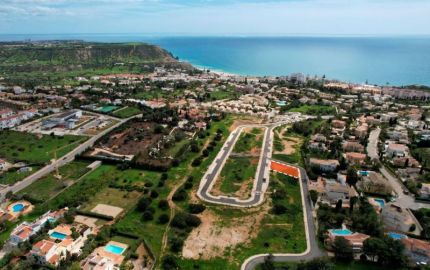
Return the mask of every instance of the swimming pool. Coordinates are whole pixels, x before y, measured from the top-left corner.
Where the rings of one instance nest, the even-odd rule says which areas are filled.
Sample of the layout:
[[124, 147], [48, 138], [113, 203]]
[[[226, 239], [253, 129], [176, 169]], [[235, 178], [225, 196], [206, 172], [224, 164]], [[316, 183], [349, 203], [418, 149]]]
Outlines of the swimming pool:
[[384, 208], [385, 204], [385, 200], [383, 199], [381, 199], [375, 198], [374, 201], [379, 204], [381, 208]]
[[331, 229], [333, 230], [329, 230], [332, 234], [336, 235], [347, 236], [345, 235], [350, 235], [353, 233], [350, 230], [346, 229]]
[[286, 105], [286, 101], [278, 101], [276, 102], [277, 106], [285, 106]]
[[405, 238], [409, 238], [406, 235], [398, 233], [391, 232], [387, 234], [390, 238], [397, 240], [403, 239]]
[[362, 176], [368, 176], [369, 174], [369, 172], [367, 171], [359, 171], [359, 174]]
[[121, 255], [124, 251], [125, 249], [121, 247], [115, 245], [109, 244], [105, 247], [106, 252], [107, 251], [118, 255]]
[[68, 236], [66, 235], [65, 234], [54, 231], [54, 232], [49, 235], [53, 238], [62, 240], [66, 238]]
[[24, 205], [20, 203], [18, 203], [12, 206], [13, 213], [14, 212], [20, 212], [24, 209]]

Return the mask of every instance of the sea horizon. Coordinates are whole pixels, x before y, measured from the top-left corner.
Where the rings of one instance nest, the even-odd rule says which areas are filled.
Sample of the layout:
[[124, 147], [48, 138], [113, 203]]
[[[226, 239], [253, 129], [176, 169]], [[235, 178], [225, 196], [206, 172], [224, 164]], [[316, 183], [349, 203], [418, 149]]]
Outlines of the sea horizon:
[[284, 76], [294, 73], [302, 73], [309, 76], [325, 76], [330, 79], [353, 83], [362, 83], [397, 86], [412, 85], [421, 85], [430, 86], [430, 35], [312, 35], [266, 36], [215, 36], [196, 36], [148, 34], [82, 33], [78, 34], [69, 33], [67, 34], [0, 34], [0, 41], [53, 40], [81, 40], [91, 42], [144, 42], [157, 45], [167, 50], [182, 61], [188, 62], [198, 68], [202, 68], [244, 76]]

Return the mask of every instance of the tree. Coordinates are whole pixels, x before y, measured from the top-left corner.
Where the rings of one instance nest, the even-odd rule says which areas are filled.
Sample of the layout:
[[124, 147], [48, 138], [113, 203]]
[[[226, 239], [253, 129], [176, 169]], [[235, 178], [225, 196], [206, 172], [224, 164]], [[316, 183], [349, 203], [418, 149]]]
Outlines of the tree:
[[159, 223], [162, 224], [166, 224], [169, 220], [170, 219], [168, 214], [161, 214], [158, 219]]
[[336, 204], [335, 210], [338, 214], [339, 213], [342, 211], [342, 207], [343, 201], [340, 199], [339, 199]]
[[358, 181], [358, 179], [357, 170], [355, 168], [351, 167], [347, 169], [347, 180], [346, 178], [347, 183], [351, 186], [355, 186]]
[[161, 210], [165, 210], [169, 209], [169, 204], [167, 200], [163, 199], [161, 200], [160, 200], [158, 204], [158, 208], [163, 209]]
[[369, 237], [371, 238], [366, 239], [363, 244], [363, 253], [371, 259], [371, 261], [375, 261], [380, 251], [385, 248], [385, 244], [383, 240], [379, 238], [373, 237]]
[[349, 202], [350, 208], [349, 207], [350, 213], [353, 213], [355, 204], [358, 202], [358, 198], [355, 196], [354, 196], [350, 198]]
[[330, 262], [330, 260], [326, 258], [316, 258], [309, 261], [304, 262], [300, 262], [297, 266], [296, 270], [332, 270], [334, 269], [334, 265]]
[[342, 260], [345, 261], [349, 261], [353, 259], [353, 252], [352, 247], [349, 243], [344, 237], [338, 237], [340, 236], [336, 237], [332, 244], [334, 251], [336, 259]]
[[315, 205], [318, 199], [319, 194], [318, 193], [316, 190], [311, 190], [309, 191], [310, 197], [311, 199], [314, 205]]
[[152, 201], [152, 199], [148, 198], [141, 198], [138, 203], [137, 207], [139, 211], [143, 212], [151, 205]]
[[204, 205], [200, 204], [189, 204], [189, 212], [193, 214], [199, 214], [203, 212], [206, 208]]

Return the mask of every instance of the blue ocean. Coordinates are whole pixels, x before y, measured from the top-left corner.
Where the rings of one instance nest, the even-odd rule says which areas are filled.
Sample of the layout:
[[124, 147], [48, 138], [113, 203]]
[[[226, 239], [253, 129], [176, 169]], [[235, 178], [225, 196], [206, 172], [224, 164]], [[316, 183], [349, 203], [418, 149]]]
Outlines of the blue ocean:
[[87, 41], [110, 42], [146, 42], [156, 44], [166, 49], [181, 60], [189, 62], [199, 67], [243, 75], [263, 75], [281, 76], [299, 72], [312, 76], [317, 75], [349, 82], [385, 85], [404, 85], [415, 84], [430, 85], [430, 37], [161, 37], [145, 35], [103, 34], [72, 34], [68, 35], [0, 35], [0, 41], [15, 40], [81, 39]]

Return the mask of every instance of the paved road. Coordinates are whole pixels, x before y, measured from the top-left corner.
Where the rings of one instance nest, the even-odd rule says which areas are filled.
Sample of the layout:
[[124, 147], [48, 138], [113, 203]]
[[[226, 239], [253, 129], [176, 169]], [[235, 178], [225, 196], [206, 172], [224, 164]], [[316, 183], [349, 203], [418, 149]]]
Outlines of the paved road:
[[50, 173], [56, 169], [54, 168], [60, 167], [74, 160], [76, 156], [84, 152], [90, 147], [92, 147], [95, 142], [103, 136], [108, 133], [112, 130], [133, 118], [139, 117], [140, 115], [121, 120], [120, 122], [94, 136], [91, 137], [67, 154], [42, 168], [33, 174], [9, 187], [4, 189], [0, 191], [0, 198], [4, 198], [7, 192], [11, 191], [14, 193], [18, 192], [35, 182], [44, 176]]
[[[240, 135], [242, 128], [239, 128], [230, 135], [215, 159], [202, 179], [201, 186], [199, 187], [198, 196], [204, 201], [217, 204], [234, 206], [239, 207], [250, 207], [258, 205], [263, 199], [265, 188], [267, 188], [269, 180], [269, 164], [271, 159], [273, 140], [273, 128], [287, 123], [283, 122], [265, 125], [256, 125], [256, 127], [266, 127], [261, 156], [259, 165], [257, 169], [256, 177], [253, 190], [253, 196], [248, 201], [241, 201], [236, 198], [220, 196], [216, 197], [209, 194], [211, 189], [223, 167]], [[301, 254], [272, 254], [275, 262], [284, 262], [306, 260], [318, 257], [325, 256], [325, 253], [320, 250], [316, 236], [316, 232], [312, 209], [312, 203], [309, 196], [307, 183], [308, 179], [305, 169], [299, 167], [301, 177], [300, 182], [302, 197], [302, 201], [304, 212], [304, 218], [307, 246], [306, 251]], [[259, 264], [263, 263], [265, 259], [269, 254], [258, 254], [247, 259], [243, 264], [241, 270], [252, 270]]]
[[215, 196], [210, 195], [210, 191], [222, 169], [242, 131], [243, 127], [239, 127], [232, 133], [224, 144], [223, 147], [212, 164], [208, 171], [204, 176], [202, 180], [202, 185], [199, 187], [198, 196], [203, 200], [214, 204], [231, 205], [239, 207], [250, 207], [262, 202], [264, 194], [263, 189], [266, 181], [264, 180], [267, 176], [267, 169], [269, 164], [269, 160], [271, 156], [272, 132], [273, 126], [257, 125], [254, 127], [266, 127], [259, 164], [257, 169], [255, 182], [254, 184], [253, 193], [250, 199], [246, 200], [240, 200], [236, 198], [223, 196], [213, 197]]
[[[305, 226], [307, 242], [307, 250], [301, 254], [272, 254], [274, 262], [290, 262], [295, 261], [310, 260], [318, 257], [322, 257], [327, 255], [318, 247], [318, 241], [316, 235], [316, 229], [314, 220], [312, 212], [312, 203], [308, 194], [308, 184], [307, 186], [308, 178], [306, 172], [303, 168], [299, 167], [300, 171], [301, 179], [300, 178], [301, 183], [302, 201], [304, 205], [305, 215]], [[241, 270], [251, 270], [255, 269], [258, 264], [264, 263], [265, 259], [270, 255], [268, 254], [259, 254], [261, 255], [256, 255], [249, 258], [241, 265]]]
[[[395, 176], [385, 167], [381, 163], [380, 173], [387, 179], [397, 195], [396, 203], [404, 207], [409, 208], [415, 210], [421, 208], [426, 208], [430, 205], [415, 201], [415, 198], [409, 195], [404, 194], [404, 191], [407, 189], [399, 179]], [[369, 139], [367, 147], [367, 151], [370, 158], [374, 159], [379, 161], [378, 146], [378, 142], [381, 129], [378, 127], [370, 132]]]

